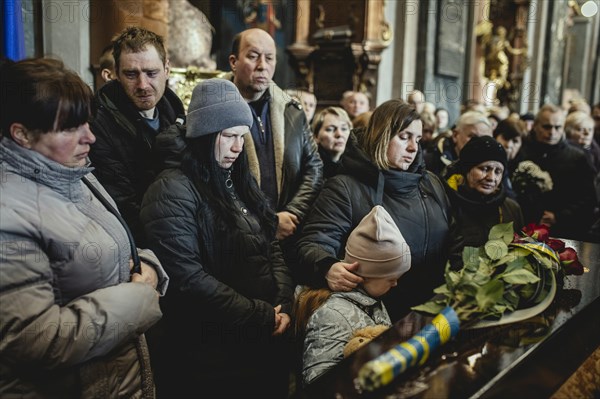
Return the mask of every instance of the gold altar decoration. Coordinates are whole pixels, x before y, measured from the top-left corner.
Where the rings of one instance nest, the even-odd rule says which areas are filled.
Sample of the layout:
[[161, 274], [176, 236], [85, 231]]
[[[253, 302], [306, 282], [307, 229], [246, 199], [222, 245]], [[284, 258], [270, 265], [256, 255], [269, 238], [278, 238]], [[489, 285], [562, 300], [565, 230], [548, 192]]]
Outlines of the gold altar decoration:
[[176, 93], [183, 103], [186, 111], [190, 102], [193, 89], [202, 81], [213, 78], [221, 78], [228, 72], [217, 70], [204, 70], [194, 66], [189, 66], [186, 68], [176, 68], [174, 67], [170, 69], [169, 87]]

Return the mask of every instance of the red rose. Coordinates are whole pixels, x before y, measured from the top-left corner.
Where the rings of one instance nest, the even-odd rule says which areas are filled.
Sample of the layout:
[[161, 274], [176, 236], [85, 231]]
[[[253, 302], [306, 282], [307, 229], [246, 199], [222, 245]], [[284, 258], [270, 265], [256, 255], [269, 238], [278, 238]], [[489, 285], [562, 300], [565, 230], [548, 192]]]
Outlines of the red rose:
[[577, 253], [573, 248], [566, 248], [558, 254], [564, 271], [567, 276], [571, 274], [576, 275], [582, 275], [584, 271], [584, 267], [580, 262], [578, 258]]
[[528, 235], [540, 242], [546, 242], [549, 238], [549, 229], [547, 225], [538, 225], [534, 223], [529, 223], [524, 229], [523, 227], [523, 232]]
[[561, 240], [557, 239], [551, 239], [551, 238], [547, 240], [546, 244], [555, 251], [559, 253], [565, 250], [565, 242]]

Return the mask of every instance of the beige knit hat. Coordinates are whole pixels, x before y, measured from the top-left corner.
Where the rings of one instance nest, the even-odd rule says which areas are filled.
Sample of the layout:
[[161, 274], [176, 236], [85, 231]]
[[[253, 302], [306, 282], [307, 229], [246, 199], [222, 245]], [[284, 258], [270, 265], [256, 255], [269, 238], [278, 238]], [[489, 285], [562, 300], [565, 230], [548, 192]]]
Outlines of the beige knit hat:
[[382, 206], [377, 205], [365, 216], [352, 232], [347, 241], [345, 250], [346, 254], [344, 261], [348, 263], [359, 262], [357, 274], [363, 277], [379, 278], [400, 277], [411, 268], [411, 255], [409, 247], [400, 231], [387, 211]]

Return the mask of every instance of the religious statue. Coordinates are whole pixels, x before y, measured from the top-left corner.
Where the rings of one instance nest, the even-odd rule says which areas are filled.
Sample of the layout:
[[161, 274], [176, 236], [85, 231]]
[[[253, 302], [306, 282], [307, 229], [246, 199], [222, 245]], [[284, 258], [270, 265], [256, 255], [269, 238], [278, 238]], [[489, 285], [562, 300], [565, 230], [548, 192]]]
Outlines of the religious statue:
[[482, 75], [489, 83], [494, 85], [496, 90], [509, 89], [511, 86], [508, 78], [509, 68], [509, 60], [507, 52], [512, 55], [521, 55], [526, 53], [526, 48], [517, 49], [513, 48], [507, 37], [507, 31], [505, 27], [500, 26], [495, 29], [495, 34], [492, 33], [493, 25], [490, 21], [485, 20], [479, 23], [476, 27], [476, 34], [482, 49], [483, 55], [480, 66]]

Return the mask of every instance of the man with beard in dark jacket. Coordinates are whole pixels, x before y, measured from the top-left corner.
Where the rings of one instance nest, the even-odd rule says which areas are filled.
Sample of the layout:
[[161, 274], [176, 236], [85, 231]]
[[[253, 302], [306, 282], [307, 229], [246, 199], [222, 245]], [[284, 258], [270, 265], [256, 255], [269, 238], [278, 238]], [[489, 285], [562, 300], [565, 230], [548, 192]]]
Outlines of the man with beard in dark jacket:
[[116, 79], [103, 86], [97, 94], [96, 98], [98, 109], [97, 114], [90, 124], [91, 129], [96, 137], [96, 143], [91, 147], [90, 158], [95, 169], [94, 173], [117, 204], [119, 210], [131, 230], [138, 245], [144, 246], [145, 240], [139, 219], [140, 205], [145, 191], [160, 171], [160, 164], [153, 150], [155, 139], [158, 133], [174, 123], [177, 117], [184, 115], [183, 104], [174, 92], [166, 86], [169, 70], [169, 65], [162, 37], [145, 29], [138, 27], [128, 27], [113, 41], [113, 56], [115, 60]]
[[530, 160], [539, 165], [541, 169], [549, 173], [553, 182], [553, 189], [543, 195], [536, 205], [537, 210], [525, 215], [525, 223], [531, 222], [542, 223], [550, 226], [552, 236], [585, 240], [598, 240], [589, 236], [588, 231], [593, 218], [593, 209], [595, 204], [594, 173], [582, 150], [571, 145], [566, 141], [564, 133], [565, 114], [558, 106], [548, 104], [543, 106], [536, 115], [533, 128], [528, 138], [523, 145], [523, 153], [524, 159]]

